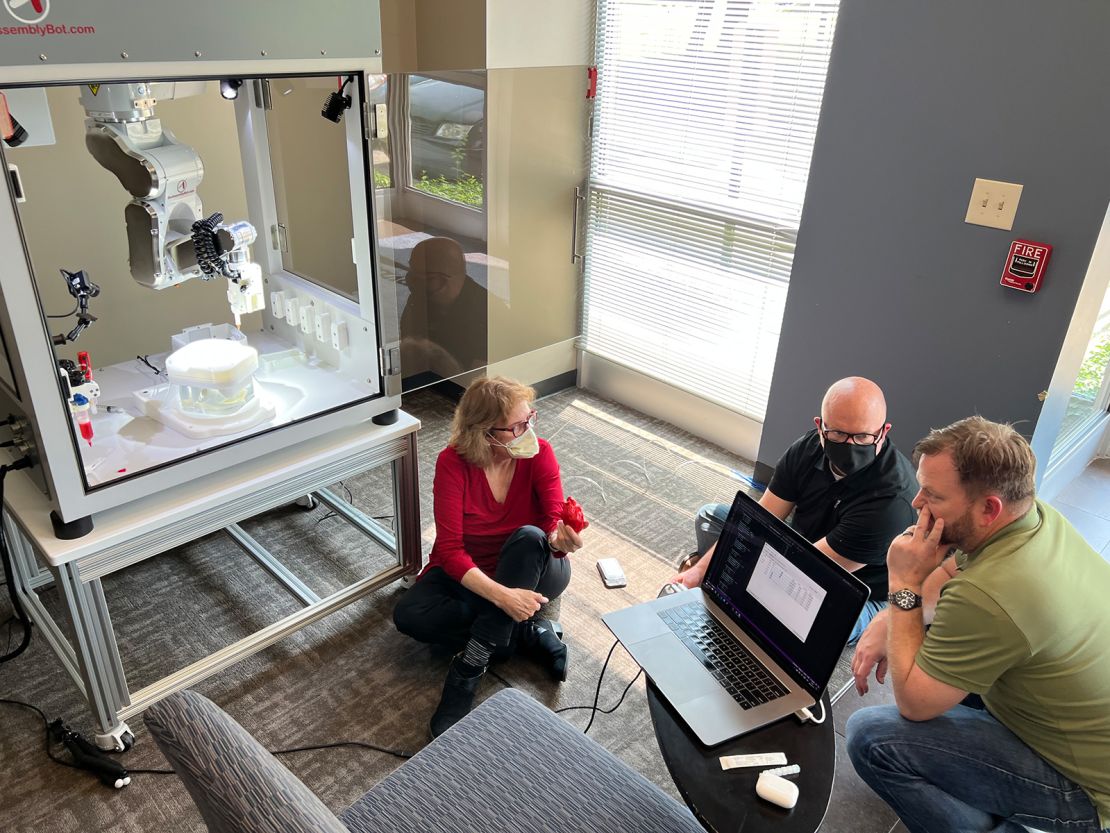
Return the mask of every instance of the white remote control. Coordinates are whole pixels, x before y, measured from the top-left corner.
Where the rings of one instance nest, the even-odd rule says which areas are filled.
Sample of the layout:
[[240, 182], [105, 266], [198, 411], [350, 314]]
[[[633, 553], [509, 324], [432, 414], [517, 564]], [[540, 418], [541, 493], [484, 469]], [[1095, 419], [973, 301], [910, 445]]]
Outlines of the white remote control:
[[754, 754], [727, 756], [720, 757], [721, 768], [725, 770], [744, 767], [784, 765], [788, 762], [784, 753], [759, 753]]
[[756, 787], [757, 795], [770, 802], [786, 809], [791, 809], [796, 805], [799, 795], [799, 789], [797, 785], [780, 776], [762, 773], [757, 780]]
[[761, 771], [762, 774], [782, 776], [795, 775], [800, 773], [800, 766], [796, 764]]

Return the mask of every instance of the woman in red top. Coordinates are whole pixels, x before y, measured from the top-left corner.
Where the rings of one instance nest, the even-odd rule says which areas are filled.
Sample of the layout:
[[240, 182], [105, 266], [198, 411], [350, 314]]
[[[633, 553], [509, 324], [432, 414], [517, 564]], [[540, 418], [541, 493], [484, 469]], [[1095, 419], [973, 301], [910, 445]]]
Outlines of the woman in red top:
[[535, 436], [534, 390], [504, 377], [480, 378], [468, 387], [455, 412], [449, 445], [438, 457], [433, 489], [436, 536], [427, 569], [394, 609], [394, 622], [400, 631], [422, 641], [463, 650], [452, 660], [441, 700], [431, 722], [431, 734], [436, 737], [469, 712], [479, 682], [493, 654], [519, 645], [542, 657], [556, 680], [566, 680], [567, 646], [555, 635], [552, 623], [534, 618], [541, 605], [562, 593], [570, 581], [570, 565], [565, 556], [581, 547], [580, 536], [560, 520], [564, 499], [558, 464], [549, 443]]

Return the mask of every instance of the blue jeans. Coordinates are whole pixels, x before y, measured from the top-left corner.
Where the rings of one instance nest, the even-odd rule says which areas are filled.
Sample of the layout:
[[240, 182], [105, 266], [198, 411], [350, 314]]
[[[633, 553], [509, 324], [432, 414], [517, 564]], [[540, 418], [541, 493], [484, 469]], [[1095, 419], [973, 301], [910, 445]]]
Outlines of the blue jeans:
[[1025, 833], [1024, 824], [1044, 832], [1095, 833], [1101, 830], [1096, 809], [1084, 791], [1048, 764], [985, 710], [959, 705], [931, 721], [913, 722], [902, 718], [895, 706], [879, 706], [862, 709], [851, 716], [846, 727], [847, 751], [859, 776], [894, 810], [911, 833]]
[[[731, 507], [727, 504], [704, 504], [695, 518], [695, 532], [698, 552], [703, 555], [719, 538]], [[848, 641], [852, 645], [858, 640], [869, 623], [888, 603], [884, 600], [879, 601], [868, 600], [855, 624]]]

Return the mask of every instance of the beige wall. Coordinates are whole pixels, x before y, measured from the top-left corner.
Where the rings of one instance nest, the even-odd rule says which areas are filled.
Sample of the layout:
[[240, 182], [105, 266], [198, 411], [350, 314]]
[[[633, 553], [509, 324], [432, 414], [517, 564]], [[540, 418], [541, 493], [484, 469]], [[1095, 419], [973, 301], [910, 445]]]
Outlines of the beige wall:
[[487, 64], [488, 69], [571, 65], [583, 67], [590, 63], [593, 50], [593, 15], [597, 0], [487, 0], [486, 17]]
[[[130, 275], [123, 211], [130, 198], [117, 179], [91, 158], [84, 145], [84, 115], [75, 87], [49, 89], [48, 94], [57, 142], [51, 146], [8, 150], [8, 159], [19, 166], [28, 200], [18, 207], [44, 309], [49, 315], [69, 312], [74, 305], [57, 270], [86, 270], [103, 291], [89, 306], [98, 320], [72, 345], [58, 349], [58, 356], [74, 359], [78, 350], [88, 351], [97, 367], [134, 359], [136, 355], [169, 351], [171, 335], [193, 324], [230, 322], [225, 280], [193, 281], [158, 292], [137, 284]], [[157, 112], [165, 127], [200, 153], [206, 173], [199, 190], [206, 213], [222, 212], [227, 220], [246, 219], [246, 204], [233, 105], [220, 98], [212, 83], [204, 96], [159, 103]], [[53, 333], [67, 332], [76, 322], [72, 319], [50, 321]], [[244, 319], [243, 328], [248, 333], [261, 325], [257, 313]]]
[[574, 341], [571, 340], [540, 348], [534, 351], [515, 356], [504, 361], [492, 362], [488, 365], [487, 372], [489, 376], [502, 375], [517, 379], [530, 384], [553, 378], [576, 368], [577, 352]]
[[[509, 305], [490, 304], [489, 353], [491, 362], [501, 361], [575, 338], [578, 331], [579, 273], [571, 261], [573, 190], [584, 182], [586, 155], [586, 110], [581, 66], [493, 70], [488, 73], [488, 120], [489, 160], [487, 187], [490, 228], [489, 247], [490, 261], [508, 272]], [[551, 376], [574, 368], [573, 355], [568, 353], [567, 363]]]
[[383, 72], [390, 73], [458, 69], [480, 69], [486, 67], [486, 0], [380, 0], [383, 50]]
[[416, 6], [413, 0], [380, 0], [383, 72], [390, 73], [413, 72], [417, 67]]
[[486, 67], [486, 0], [415, 0], [416, 52], [419, 71], [457, 69], [478, 69]]

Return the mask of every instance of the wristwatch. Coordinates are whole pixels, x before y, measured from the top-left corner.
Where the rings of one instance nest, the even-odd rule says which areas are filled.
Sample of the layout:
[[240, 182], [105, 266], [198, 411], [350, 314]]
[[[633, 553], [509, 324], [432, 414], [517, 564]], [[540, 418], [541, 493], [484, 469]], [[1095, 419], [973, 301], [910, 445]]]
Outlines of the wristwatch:
[[895, 606], [903, 610], [912, 610], [922, 606], [923, 600], [922, 596], [907, 588], [904, 588], [888, 594], [888, 601], [890, 605]]

